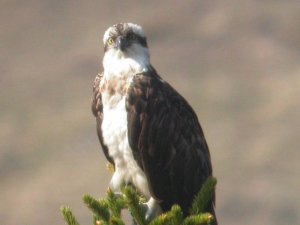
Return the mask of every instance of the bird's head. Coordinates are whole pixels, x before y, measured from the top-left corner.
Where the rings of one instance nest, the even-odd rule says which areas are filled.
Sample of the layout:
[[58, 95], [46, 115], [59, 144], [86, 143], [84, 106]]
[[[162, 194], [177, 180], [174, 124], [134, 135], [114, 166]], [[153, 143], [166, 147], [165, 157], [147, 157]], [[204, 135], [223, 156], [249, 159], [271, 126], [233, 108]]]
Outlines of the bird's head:
[[104, 72], [112, 73], [116, 75], [120, 73], [126, 73], [130, 70], [134, 72], [140, 72], [148, 68], [150, 64], [150, 60], [146, 37], [141, 26], [131, 23], [120, 23], [110, 27], [105, 31], [103, 39], [104, 47], [104, 56], [103, 60]]

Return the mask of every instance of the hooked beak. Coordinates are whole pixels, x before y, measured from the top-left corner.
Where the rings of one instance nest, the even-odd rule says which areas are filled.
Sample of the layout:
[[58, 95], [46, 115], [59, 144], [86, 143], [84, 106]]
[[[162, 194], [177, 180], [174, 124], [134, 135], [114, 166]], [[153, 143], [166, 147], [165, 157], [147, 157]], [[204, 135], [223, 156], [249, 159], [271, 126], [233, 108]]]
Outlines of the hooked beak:
[[117, 37], [116, 41], [116, 45], [117, 49], [121, 50], [122, 51], [127, 50], [125, 49], [129, 46], [128, 42], [124, 37], [120, 36], [118, 37]]

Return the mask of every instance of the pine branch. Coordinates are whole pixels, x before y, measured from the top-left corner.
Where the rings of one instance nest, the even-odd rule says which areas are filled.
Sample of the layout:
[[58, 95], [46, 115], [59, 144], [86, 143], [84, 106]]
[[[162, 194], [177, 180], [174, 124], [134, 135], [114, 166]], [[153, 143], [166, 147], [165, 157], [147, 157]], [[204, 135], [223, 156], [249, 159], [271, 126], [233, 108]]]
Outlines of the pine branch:
[[103, 222], [108, 223], [110, 219], [110, 213], [109, 211], [107, 202], [105, 200], [101, 200], [99, 201], [90, 196], [91, 195], [85, 194], [83, 198], [83, 199], [85, 203], [93, 212], [99, 219], [105, 221]]
[[143, 210], [139, 201], [139, 198], [137, 192], [131, 187], [129, 186], [124, 188], [125, 199], [127, 203], [128, 207], [128, 208], [134, 219], [138, 225], [147, 225], [145, 218], [145, 213]]
[[125, 225], [125, 224], [121, 218], [119, 217], [112, 216], [110, 221], [110, 225]]
[[208, 177], [201, 189], [196, 196], [193, 201], [192, 208], [191, 206], [190, 213], [192, 215], [197, 215], [195, 214], [205, 213], [205, 209], [207, 209], [209, 203], [213, 200], [214, 196], [215, 187], [217, 183], [217, 182], [216, 178], [212, 177]]
[[190, 215], [192, 216], [187, 217], [184, 221], [182, 225], [207, 225], [211, 223], [213, 219], [213, 217], [212, 215], [208, 213], [203, 213], [205, 214]]
[[123, 196], [117, 195], [110, 189], [107, 192], [107, 203], [111, 211], [112, 216], [119, 217], [121, 216], [121, 211], [124, 207], [125, 209], [126, 204]]
[[61, 212], [65, 220], [68, 224], [69, 225], [79, 225], [79, 224], [76, 219], [75, 217], [68, 206], [62, 206], [60, 209]]
[[169, 212], [167, 212], [155, 218], [149, 225], [170, 225], [168, 224], [177, 225], [181, 225], [183, 221], [183, 214], [181, 209], [180, 206], [176, 205], [174, 205]]
[[[121, 217], [121, 210], [128, 207], [128, 208], [131, 213], [133, 218], [137, 225], [209, 225], [214, 219], [212, 215], [204, 212], [208, 205], [212, 200], [214, 196], [214, 192], [217, 181], [214, 177], [209, 177], [206, 181], [194, 200], [190, 212], [190, 216], [183, 218], [183, 213], [179, 205], [173, 205], [170, 211], [164, 213], [155, 218], [149, 223], [145, 220], [145, 213], [142, 205], [145, 201], [144, 196], [140, 196], [137, 191], [129, 186], [122, 189], [122, 194], [116, 194], [110, 190], [107, 191], [107, 199], [97, 200], [88, 194], [84, 195], [83, 199], [87, 206], [92, 210], [94, 215], [93, 224], [96, 225], [125, 225], [125, 224]], [[72, 213], [69, 207], [61, 207], [62, 214], [68, 225], [79, 225], [79, 224]]]

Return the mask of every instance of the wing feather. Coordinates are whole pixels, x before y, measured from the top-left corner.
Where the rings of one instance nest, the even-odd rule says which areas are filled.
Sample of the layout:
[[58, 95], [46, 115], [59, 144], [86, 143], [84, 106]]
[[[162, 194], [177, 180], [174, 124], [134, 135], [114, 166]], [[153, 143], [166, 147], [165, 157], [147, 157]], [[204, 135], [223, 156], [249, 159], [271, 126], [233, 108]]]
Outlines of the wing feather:
[[96, 125], [98, 137], [102, 148], [105, 155], [107, 159], [110, 163], [114, 164], [114, 163], [113, 159], [109, 156], [108, 148], [104, 143], [101, 126], [102, 125], [103, 117], [103, 108], [101, 91], [99, 86], [102, 78], [103, 78], [103, 74], [98, 74], [95, 78], [93, 88], [92, 105], [91, 103], [92, 111], [93, 114], [96, 118]]
[[128, 139], [136, 161], [145, 173], [148, 180], [150, 191], [152, 196], [161, 201], [161, 205], [164, 210], [168, 210], [172, 205], [176, 203], [180, 205], [185, 213], [187, 213], [194, 197], [200, 189], [206, 178], [212, 174], [212, 169], [209, 150], [205, 140], [203, 132], [196, 115], [185, 99], [181, 96], [167, 83], [161, 80], [153, 68], [149, 73], [138, 74], [134, 77], [127, 94], [126, 108], [128, 113]]

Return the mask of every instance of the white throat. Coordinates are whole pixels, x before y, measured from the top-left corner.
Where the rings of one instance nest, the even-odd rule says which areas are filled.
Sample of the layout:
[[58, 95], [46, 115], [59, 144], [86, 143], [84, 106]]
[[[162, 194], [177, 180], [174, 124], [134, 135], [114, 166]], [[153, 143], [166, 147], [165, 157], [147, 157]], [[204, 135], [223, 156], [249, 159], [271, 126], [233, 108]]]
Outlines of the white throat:
[[150, 65], [150, 59], [148, 49], [136, 44], [134, 44], [124, 53], [119, 50], [115, 49], [108, 50], [105, 54], [103, 59], [104, 75], [107, 78], [112, 77], [126, 76], [130, 74], [134, 75], [134, 74], [142, 72], [148, 69]]

